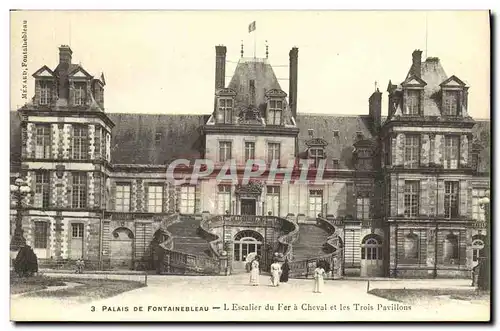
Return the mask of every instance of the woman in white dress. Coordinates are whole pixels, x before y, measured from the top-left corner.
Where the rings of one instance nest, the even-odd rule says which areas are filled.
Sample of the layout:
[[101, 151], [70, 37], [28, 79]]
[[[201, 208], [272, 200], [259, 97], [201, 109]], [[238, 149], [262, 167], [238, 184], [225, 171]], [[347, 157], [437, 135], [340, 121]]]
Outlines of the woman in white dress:
[[281, 273], [281, 266], [280, 264], [276, 259], [273, 264], [272, 263], [270, 269], [271, 273], [271, 277], [272, 285], [275, 286], [279, 286], [279, 284]]
[[324, 269], [322, 264], [320, 262], [320, 265], [319, 263], [314, 271], [314, 288], [313, 292], [316, 293], [321, 293], [323, 288], [324, 283], [325, 269]]
[[250, 284], [253, 286], [258, 286], [259, 284], [259, 272], [260, 274], [259, 265], [259, 256], [256, 256], [254, 260], [253, 260], [251, 264], [250, 279]]

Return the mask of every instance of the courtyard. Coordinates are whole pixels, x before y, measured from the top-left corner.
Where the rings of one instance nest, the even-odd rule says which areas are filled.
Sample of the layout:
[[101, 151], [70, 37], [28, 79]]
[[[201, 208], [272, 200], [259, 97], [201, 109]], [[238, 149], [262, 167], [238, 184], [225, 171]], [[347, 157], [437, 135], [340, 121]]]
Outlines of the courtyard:
[[[379, 290], [413, 289], [461, 291], [471, 293], [470, 280], [445, 279], [431, 280], [399, 280], [377, 279], [368, 281], [361, 279], [327, 280], [322, 294], [312, 293], [313, 281], [309, 279], [292, 279], [287, 283], [274, 288], [270, 286], [269, 276], [261, 275], [259, 287], [248, 286], [248, 273], [226, 277], [189, 276], [147, 276], [147, 286], [134, 289], [111, 297], [85, 302], [75, 302], [69, 298], [14, 295], [11, 298], [11, 319], [18, 321], [180, 321], [192, 322], [199, 321], [401, 321], [485, 321], [489, 319], [489, 302], [484, 300], [459, 300], [455, 296], [441, 295], [432, 300], [414, 298], [410, 302], [389, 300], [369, 293], [375, 293]], [[82, 277], [90, 279], [107, 278], [108, 280], [117, 279], [144, 283], [145, 275], [104, 275], [100, 274], [70, 275], [53, 274], [54, 278], [68, 279]]]

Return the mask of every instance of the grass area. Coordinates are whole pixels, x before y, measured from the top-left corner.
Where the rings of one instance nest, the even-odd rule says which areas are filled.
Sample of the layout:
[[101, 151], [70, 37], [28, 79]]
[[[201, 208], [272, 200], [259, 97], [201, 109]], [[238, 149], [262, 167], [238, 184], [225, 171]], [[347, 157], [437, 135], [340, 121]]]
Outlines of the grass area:
[[451, 299], [469, 301], [473, 303], [489, 304], [490, 300], [490, 292], [478, 291], [473, 288], [468, 289], [373, 289], [368, 293], [390, 300], [410, 304], [421, 304], [425, 302], [433, 302], [443, 300], [443, 297]]
[[44, 277], [43, 276], [23, 277], [11, 276], [11, 285], [10, 283], [11, 294], [19, 294], [24, 293], [41, 290], [45, 289], [52, 286], [63, 286], [67, 284], [60, 279]]
[[[139, 288], [144, 287], [144, 283], [135, 281], [125, 280], [99, 279], [72, 278], [37, 276], [36, 277], [16, 279], [15, 282], [11, 282], [11, 294], [20, 293], [25, 293], [23, 297], [54, 298], [63, 299], [80, 303], [111, 297], [119, 294], [125, 292]], [[69, 284], [73, 284], [77, 282], [78, 286], [68, 288], [50, 289], [50, 286], [59, 286]]]

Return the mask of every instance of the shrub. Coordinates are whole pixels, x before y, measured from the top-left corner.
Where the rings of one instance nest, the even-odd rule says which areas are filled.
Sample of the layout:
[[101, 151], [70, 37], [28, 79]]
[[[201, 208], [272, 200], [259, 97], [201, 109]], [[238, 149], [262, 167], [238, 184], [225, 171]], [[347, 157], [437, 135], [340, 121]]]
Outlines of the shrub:
[[17, 274], [21, 277], [29, 277], [33, 275], [38, 272], [38, 262], [37, 257], [33, 250], [29, 245], [24, 245], [19, 251], [14, 262], [14, 269]]

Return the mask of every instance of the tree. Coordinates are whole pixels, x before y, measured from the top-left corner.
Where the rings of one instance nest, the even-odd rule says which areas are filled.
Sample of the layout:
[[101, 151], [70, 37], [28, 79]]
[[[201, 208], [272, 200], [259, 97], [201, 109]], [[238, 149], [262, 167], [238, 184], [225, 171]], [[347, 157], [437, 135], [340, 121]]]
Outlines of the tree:
[[28, 245], [23, 245], [20, 249], [18, 253], [14, 262], [14, 269], [17, 274], [21, 277], [29, 277], [34, 275], [38, 270], [38, 264], [37, 257], [32, 248]]

